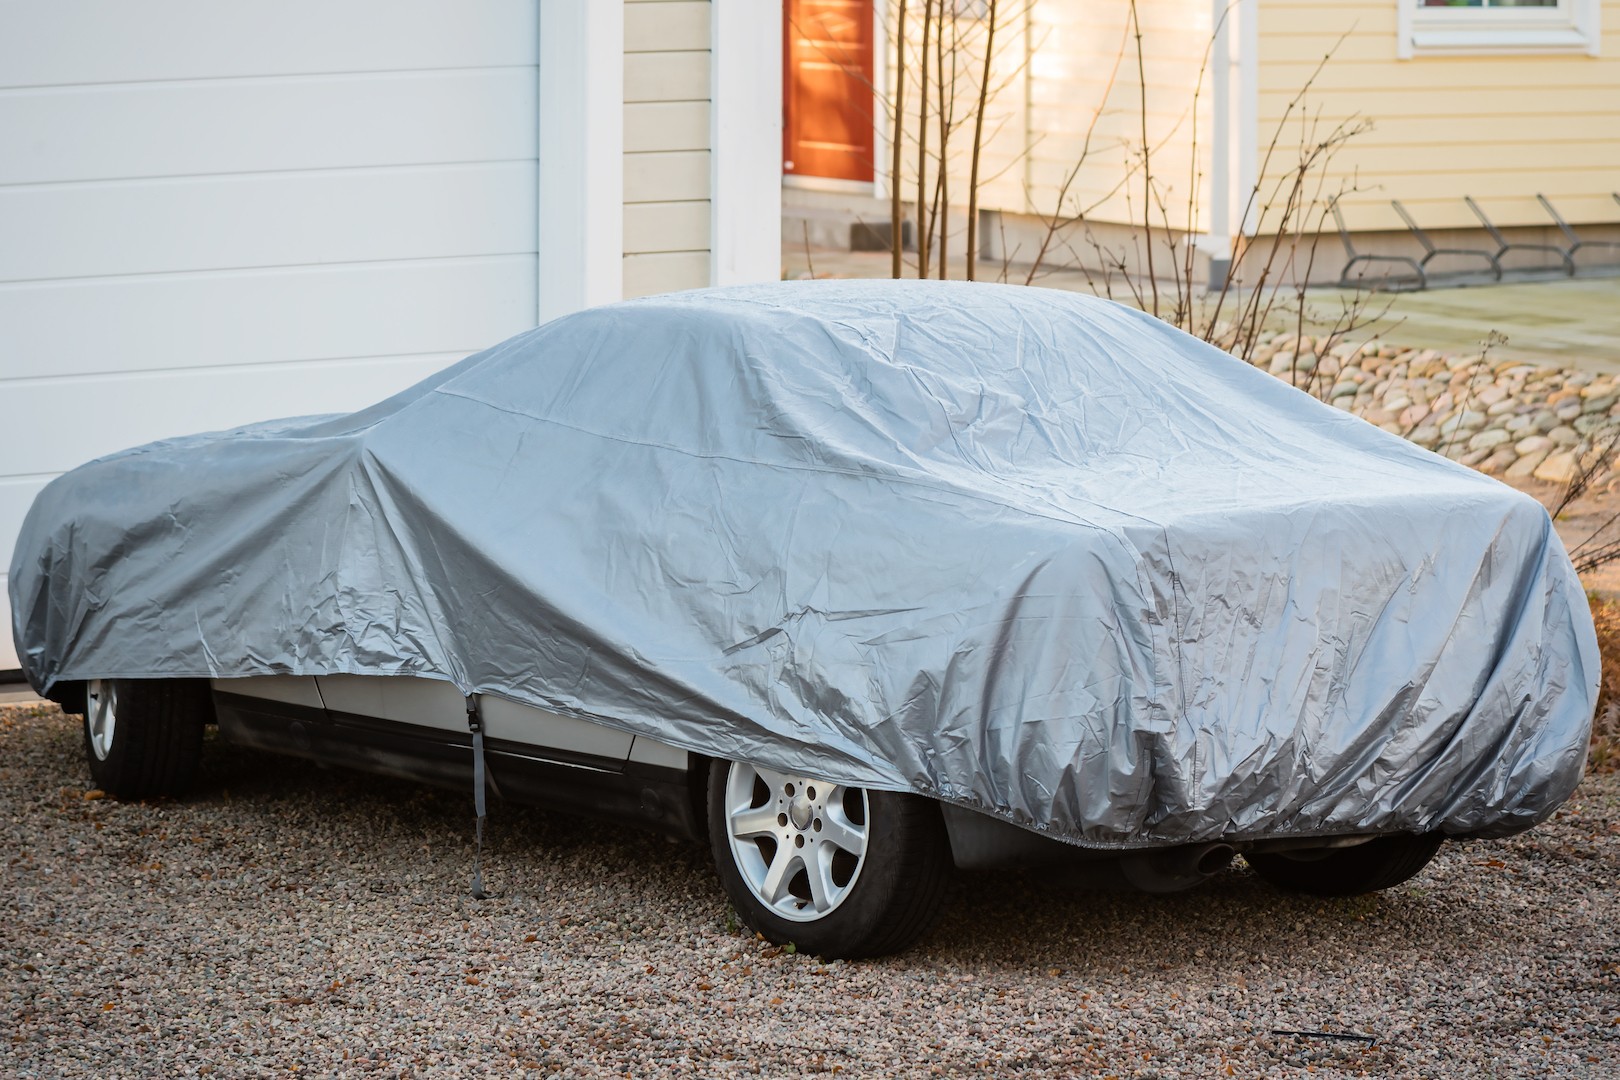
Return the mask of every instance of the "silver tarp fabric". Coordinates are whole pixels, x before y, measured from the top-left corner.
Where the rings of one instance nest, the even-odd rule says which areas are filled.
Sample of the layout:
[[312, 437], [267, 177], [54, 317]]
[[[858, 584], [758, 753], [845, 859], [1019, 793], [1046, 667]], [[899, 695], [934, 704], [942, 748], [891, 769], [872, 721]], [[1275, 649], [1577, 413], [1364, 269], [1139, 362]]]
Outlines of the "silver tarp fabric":
[[90, 463], [48, 485], [27, 516], [9, 578], [18, 652], [36, 689], [86, 677], [417, 674], [587, 718], [698, 752], [952, 801], [1083, 845], [1142, 846], [1214, 839], [1403, 830], [1498, 835], [1532, 826], [1570, 794], [1583, 765], [1600, 664], [1585, 597], [1545, 511], [1534, 500], [1326, 405], [1144, 314], [1089, 297], [1007, 286], [861, 281], [763, 285], [645, 299], [567, 316], [477, 355], [368, 410], [159, 442]]

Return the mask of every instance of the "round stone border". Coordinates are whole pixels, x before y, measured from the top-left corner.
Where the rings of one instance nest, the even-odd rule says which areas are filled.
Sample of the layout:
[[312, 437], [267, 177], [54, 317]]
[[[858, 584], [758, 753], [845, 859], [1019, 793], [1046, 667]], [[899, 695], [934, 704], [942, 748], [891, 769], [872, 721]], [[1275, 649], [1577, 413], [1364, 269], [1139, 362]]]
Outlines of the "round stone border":
[[1389, 344], [1376, 339], [1362, 343], [1340, 342], [1323, 349], [1321, 338], [1277, 332], [1260, 334], [1248, 362], [1330, 404], [1433, 451], [1485, 473], [1515, 480], [1531, 478], [1557, 484], [1569, 484], [1585, 466], [1609, 472], [1620, 443], [1620, 377], [1517, 360], [1491, 360], [1488, 351], [1462, 355]]

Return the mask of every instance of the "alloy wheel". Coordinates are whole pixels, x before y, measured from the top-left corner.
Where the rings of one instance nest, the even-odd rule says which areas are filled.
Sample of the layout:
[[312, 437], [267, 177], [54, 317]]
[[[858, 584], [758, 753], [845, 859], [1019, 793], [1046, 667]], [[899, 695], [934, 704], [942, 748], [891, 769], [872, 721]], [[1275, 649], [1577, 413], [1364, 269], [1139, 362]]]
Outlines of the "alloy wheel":
[[779, 917], [807, 923], [828, 915], [849, 897], [867, 857], [869, 806], [865, 790], [738, 763], [731, 765], [725, 789], [726, 826], [733, 858], [745, 884], [758, 900]]

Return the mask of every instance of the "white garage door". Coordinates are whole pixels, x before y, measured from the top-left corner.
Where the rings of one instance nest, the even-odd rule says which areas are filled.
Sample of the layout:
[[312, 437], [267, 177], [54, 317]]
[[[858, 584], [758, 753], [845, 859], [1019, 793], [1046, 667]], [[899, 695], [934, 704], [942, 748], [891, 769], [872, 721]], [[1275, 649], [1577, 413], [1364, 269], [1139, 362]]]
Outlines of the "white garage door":
[[[351, 410], [383, 397], [461, 356], [534, 324], [536, 317], [537, 0], [147, 0], [0, 0], [0, 572], [7, 568], [24, 512], [45, 481], [85, 460], [142, 441], [284, 415]], [[14, 668], [9, 609], [1, 606], [0, 669]]]

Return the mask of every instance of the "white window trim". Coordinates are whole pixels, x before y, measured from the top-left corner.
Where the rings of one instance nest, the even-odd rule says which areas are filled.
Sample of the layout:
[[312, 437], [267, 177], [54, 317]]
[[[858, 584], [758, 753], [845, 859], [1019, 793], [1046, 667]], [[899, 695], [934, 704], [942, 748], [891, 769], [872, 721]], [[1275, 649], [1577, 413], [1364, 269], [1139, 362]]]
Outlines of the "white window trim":
[[538, 148], [538, 321], [622, 298], [623, 224], [623, 82], [624, 4], [585, 0], [549, 0], [539, 6]]
[[1599, 55], [1601, 36], [1600, 16], [1601, 0], [1561, 0], [1556, 8], [1419, 7], [1417, 0], [1395, 0], [1398, 7], [1398, 58], [1409, 59], [1419, 56], [1543, 54], [1570, 54]]
[[726, 285], [779, 280], [781, 276], [782, 19], [784, 5], [753, 0], [713, 0], [711, 7], [711, 284]]

